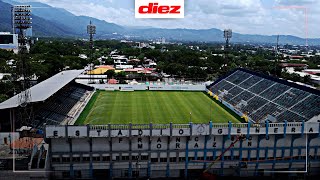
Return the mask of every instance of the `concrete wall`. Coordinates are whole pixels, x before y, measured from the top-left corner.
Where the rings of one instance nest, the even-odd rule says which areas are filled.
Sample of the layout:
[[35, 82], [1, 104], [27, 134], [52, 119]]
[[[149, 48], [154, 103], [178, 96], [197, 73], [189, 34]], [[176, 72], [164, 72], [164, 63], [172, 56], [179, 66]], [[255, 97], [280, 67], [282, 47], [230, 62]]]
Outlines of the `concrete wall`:
[[[256, 127], [246, 124], [209, 124], [208, 128], [202, 128], [206, 124], [196, 125], [167, 125], [162, 125], [166, 133], [161, 135], [161, 129], [138, 129], [129, 127], [139, 127], [135, 125], [121, 126], [121, 135], [117, 136], [119, 132], [114, 124], [110, 130], [111, 126], [74, 126], [61, 128], [60, 126], [48, 126], [47, 129], [50, 134], [46, 133], [47, 137], [51, 139], [51, 157], [63, 159], [63, 157], [80, 157], [80, 162], [52, 162], [52, 167], [58, 171], [72, 171], [69, 167], [73, 166], [73, 171], [79, 171], [83, 172], [82, 179], [90, 175], [90, 170], [104, 169], [110, 171], [112, 177], [126, 177], [130, 176], [127, 172], [139, 171], [141, 176], [149, 175], [152, 177], [180, 177], [186, 175], [190, 175], [198, 170], [202, 170], [204, 166], [203, 159], [209, 158], [207, 165], [225, 151], [221, 159], [212, 166], [212, 170], [217, 171], [226, 175], [232, 175], [236, 172], [231, 167], [238, 166], [240, 161], [247, 161], [245, 170], [240, 172], [245, 176], [249, 174], [253, 176], [256, 171], [272, 170], [274, 168], [294, 170], [305, 167], [305, 158], [314, 157], [319, 159], [310, 161], [310, 168], [320, 168], [319, 158], [320, 154], [320, 138], [318, 129], [319, 123], [309, 124], [293, 123], [281, 124], [277, 124], [261, 124], [260, 131], [256, 132]], [[60, 138], [60, 132], [55, 133], [53, 132], [67, 130], [64, 138]], [[237, 141], [240, 130], [245, 136], [239, 141]], [[306, 142], [310, 142], [308, 153], [306, 153]], [[218, 133], [219, 129], [226, 131], [226, 133]], [[140, 125], [141, 128], [146, 128], [150, 125]], [[81, 158], [92, 158], [88, 161]], [[90, 144], [92, 144], [92, 152], [90, 152]], [[188, 169], [185, 175], [185, 168]], [[158, 132], [153, 135], [153, 131]], [[140, 158], [138, 160], [134, 159], [136, 157]], [[149, 127], [158, 127], [156, 125]], [[197, 132], [200, 126], [201, 130]], [[295, 131], [291, 130], [295, 127]], [[228, 151], [225, 150], [230, 147]], [[223, 168], [222, 172], [219, 171]]]
[[107, 84], [88, 84], [88, 85], [100, 90], [106, 90], [110, 91], [119, 90], [133, 90], [137, 91], [142, 90], [150, 90], [163, 91], [161, 90], [168, 91], [205, 91], [206, 89], [205, 85], [133, 85], [119, 84], [115, 85]]
[[150, 136], [151, 133], [153, 137], [154, 136], [186, 136], [209, 135], [239, 135], [243, 134], [256, 135], [260, 134], [263, 135], [303, 134], [303, 133], [314, 134], [318, 134], [320, 131], [320, 123], [315, 122], [311, 123], [279, 123], [257, 124], [256, 125], [240, 123], [236, 124], [217, 123], [201, 124], [188, 124], [178, 125], [172, 124], [172, 126], [168, 125], [161, 125], [160, 128], [153, 128], [159, 125], [154, 124], [146, 125], [131, 125], [138, 127], [130, 129], [129, 125], [112, 125], [109, 130], [109, 125], [95, 126], [46, 126], [46, 138], [53, 138], [70, 137], [75, 138], [98, 137], [109, 137], [109, 133], [111, 137], [129, 137], [131, 132], [131, 136]]
[[[219, 136], [208, 136], [176, 137], [152, 137], [150, 142], [149, 137], [131, 137], [133, 138], [123, 137], [119, 138], [111, 137], [112, 147], [109, 146], [109, 138], [92, 138], [92, 145], [93, 149], [92, 156], [101, 157], [99, 162], [93, 161], [92, 165], [93, 169], [113, 169], [113, 177], [125, 177], [124, 173], [131, 169], [133, 172], [137, 168], [139, 168], [141, 173], [147, 173], [146, 169], [150, 168], [151, 177], [166, 177], [167, 173], [172, 177], [180, 177], [186, 165], [186, 161], [178, 161], [182, 157], [187, 157], [195, 159], [214, 156], [214, 160], [218, 156], [236, 140], [236, 136], [231, 136], [230, 139], [227, 135]], [[259, 156], [262, 161], [266, 158], [273, 158], [286, 157], [295, 156], [304, 157], [320, 155], [318, 150], [320, 142], [320, 138], [316, 136], [306, 138], [310, 141], [310, 150], [306, 156], [304, 149], [299, 150], [299, 147], [303, 147], [305, 144], [306, 137], [287, 135], [284, 138], [277, 135], [269, 135], [269, 138], [256, 135], [251, 135], [250, 137], [238, 142], [228, 151], [224, 154], [224, 158], [247, 158], [255, 159]], [[271, 170], [273, 163], [275, 168], [301, 168], [305, 162], [295, 162], [290, 166], [290, 160], [286, 161], [272, 161], [270, 162], [259, 162], [259, 166], [248, 164], [247, 170], [251, 172], [258, 167], [258, 169]], [[70, 141], [75, 151], [70, 153], [76, 157], [90, 157], [90, 153], [88, 150], [89, 139], [85, 138], [74, 138]], [[51, 147], [56, 150], [52, 153], [54, 157], [69, 157], [69, 152], [66, 153], [67, 145], [61, 147], [61, 142], [56, 139], [52, 139]], [[239, 160], [226, 159], [217, 162], [211, 168], [218, 169], [225, 168], [224, 173], [228, 174], [228, 170], [230, 166], [234, 166], [239, 163]], [[73, 162], [74, 171], [79, 170], [84, 172], [83, 175], [89, 175], [90, 167], [90, 162]], [[70, 162], [64, 163], [51, 163], [55, 170], [60, 171], [70, 171]], [[187, 165], [189, 171], [203, 169], [203, 163], [195, 163], [190, 159]], [[149, 159], [137, 161], [133, 160], [131, 161], [131, 156], [137, 157], [147, 156]], [[102, 156], [110, 156], [110, 160], [106, 161], [102, 160]], [[312, 167], [319, 167], [319, 162], [311, 163]], [[157, 158], [157, 162], [151, 162], [150, 158]], [[127, 160], [122, 160], [123, 155], [130, 158]], [[176, 158], [176, 162], [170, 162], [170, 158]], [[139, 162], [139, 167], [136, 167], [136, 162]], [[64, 150], [57, 151], [57, 147]], [[160, 161], [163, 157], [166, 161]], [[56, 153], [58, 152], [66, 152], [64, 153]], [[315, 154], [316, 150], [319, 153]], [[166, 170], [169, 166], [169, 171]]]

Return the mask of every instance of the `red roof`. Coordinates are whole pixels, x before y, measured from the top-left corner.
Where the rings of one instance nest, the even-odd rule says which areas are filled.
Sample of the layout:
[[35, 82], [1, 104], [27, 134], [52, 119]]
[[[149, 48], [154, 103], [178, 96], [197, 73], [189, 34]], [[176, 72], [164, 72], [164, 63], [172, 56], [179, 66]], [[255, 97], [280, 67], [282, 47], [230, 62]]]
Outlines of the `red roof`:
[[119, 82], [115, 79], [110, 79], [108, 82], [108, 84], [117, 84]]
[[301, 56], [290, 56], [290, 58], [296, 58], [301, 59], [305, 57]]
[[114, 67], [109, 65], [101, 65], [97, 67], [100, 68], [105, 68], [110, 69], [114, 69]]
[[307, 69], [305, 70], [302, 71], [309, 74], [317, 75], [315, 74], [320, 74], [320, 69]]
[[152, 71], [156, 68], [146, 68], [144, 69], [148, 71]]
[[301, 64], [287, 63], [281, 63], [280, 66], [283, 67], [305, 67], [309, 65], [306, 64]]
[[39, 145], [43, 140], [43, 138], [37, 138], [23, 137], [25, 138], [21, 138], [16, 140], [11, 144], [12, 148], [17, 149], [29, 149], [33, 148], [34, 144]]
[[137, 69], [125, 69], [125, 72], [137, 72], [139, 70]]

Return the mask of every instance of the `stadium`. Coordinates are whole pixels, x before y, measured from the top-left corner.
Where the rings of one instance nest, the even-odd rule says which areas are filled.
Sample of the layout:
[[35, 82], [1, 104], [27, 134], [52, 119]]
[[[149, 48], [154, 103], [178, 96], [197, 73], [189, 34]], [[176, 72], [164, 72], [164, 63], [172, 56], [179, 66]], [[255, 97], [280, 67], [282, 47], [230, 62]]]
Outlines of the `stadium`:
[[[131, 85], [90, 84], [77, 81], [77, 77], [82, 74], [84, 70], [63, 71], [31, 88], [31, 103], [34, 114], [28, 122], [31, 128], [42, 134], [47, 145], [43, 148], [36, 148], [36, 152], [29, 160], [32, 169], [42, 169], [54, 179], [74, 179], [177, 178], [186, 179], [215, 178], [229, 176], [248, 177], [264, 176], [294, 178], [318, 175], [320, 152], [320, 95], [319, 91], [280, 79], [264, 75], [244, 69], [238, 68], [209, 85], [201, 84], [157, 84]], [[11, 121], [1, 121], [1, 129], [7, 129], [18, 127], [26, 121], [19, 118], [19, 94], [0, 104], [1, 117]]]

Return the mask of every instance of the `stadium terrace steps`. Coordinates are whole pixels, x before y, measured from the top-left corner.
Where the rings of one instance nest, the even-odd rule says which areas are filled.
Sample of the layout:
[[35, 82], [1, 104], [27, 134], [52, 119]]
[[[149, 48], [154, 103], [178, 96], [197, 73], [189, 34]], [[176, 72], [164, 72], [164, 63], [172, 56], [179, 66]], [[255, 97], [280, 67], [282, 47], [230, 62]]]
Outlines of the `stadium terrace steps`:
[[35, 112], [35, 118], [33, 122], [32, 121], [31, 126], [39, 129], [43, 129], [44, 127], [44, 122], [48, 125], [57, 125], [61, 124], [66, 121], [69, 121], [73, 119], [72, 114], [74, 107], [85, 98], [88, 96], [89, 92], [85, 87], [81, 87], [80, 85], [76, 84], [72, 84], [68, 85], [62, 89], [55, 95], [49, 99], [43, 104], [39, 105], [37, 112]]
[[303, 121], [307, 121], [315, 117], [320, 115], [320, 98], [319, 93], [313, 93], [315, 90], [304, 90], [306, 87], [299, 88], [298, 85], [286, 82], [262, 75], [241, 69], [237, 69], [226, 77], [211, 85], [209, 88], [211, 92], [219, 97], [220, 101], [224, 101], [232, 105], [237, 110], [249, 116], [253, 121], [258, 122], [266, 120], [270, 118], [279, 122], [283, 122], [285, 120], [293, 122]]

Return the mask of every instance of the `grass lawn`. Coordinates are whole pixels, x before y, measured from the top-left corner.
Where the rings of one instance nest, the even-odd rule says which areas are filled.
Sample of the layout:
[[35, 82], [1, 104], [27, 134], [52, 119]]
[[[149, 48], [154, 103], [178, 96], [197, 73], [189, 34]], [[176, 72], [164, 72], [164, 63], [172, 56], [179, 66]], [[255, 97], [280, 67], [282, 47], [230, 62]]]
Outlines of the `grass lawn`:
[[123, 92], [117, 91], [113, 92], [103, 91], [98, 91], [91, 99], [86, 107], [77, 120], [76, 125], [87, 124], [103, 125], [108, 123], [115, 124], [126, 124], [130, 123], [137, 124], [148, 124], [151, 122], [157, 124], [166, 124], [171, 122], [177, 124], [184, 124], [189, 123], [190, 119], [194, 123], [208, 123], [212, 118], [212, 121], [218, 123], [231, 121], [235, 123], [239, 122], [239, 118], [232, 115], [214, 101], [203, 92], [180, 92], [176, 91], [172, 92], [162, 91], [145, 91]]

